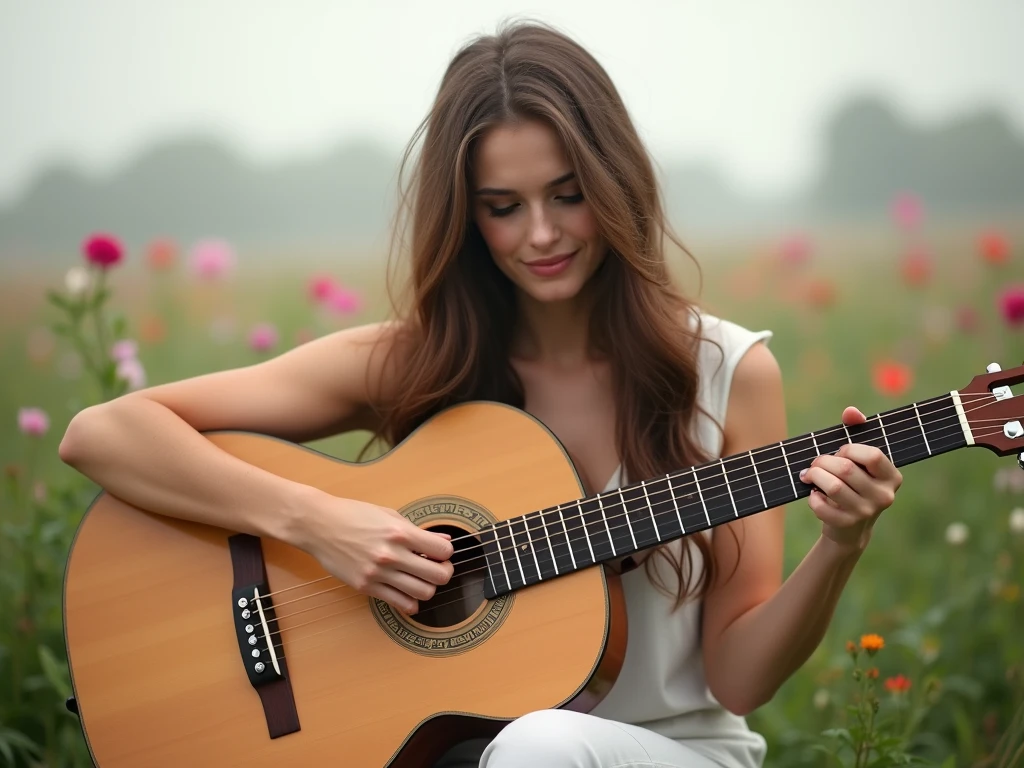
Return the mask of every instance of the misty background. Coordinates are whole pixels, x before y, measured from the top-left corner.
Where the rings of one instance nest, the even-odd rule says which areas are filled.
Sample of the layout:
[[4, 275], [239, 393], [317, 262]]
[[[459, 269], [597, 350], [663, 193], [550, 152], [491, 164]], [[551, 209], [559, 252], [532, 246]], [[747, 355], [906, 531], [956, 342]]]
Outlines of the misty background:
[[659, 168], [672, 221], [682, 234], [715, 237], [884, 222], [891, 199], [905, 190], [921, 196], [931, 224], [1020, 222], [1024, 211], [1024, 60], [1020, 45], [1024, 6], [1020, 0], [864, 2], [663, 2], [640, 0], [625, 6], [566, 0], [555, 7], [498, 0], [364, 3], [299, 0], [290, 4], [191, 0], [168, 5], [106, 0], [26, 4], [0, 0], [0, 265], [62, 263], [88, 233], [107, 229], [133, 246], [163, 235], [183, 241], [220, 236], [239, 245], [339, 249], [385, 242], [394, 202], [397, 161], [406, 141], [426, 113], [450, 56], [475, 33], [492, 31], [502, 19], [529, 17], [552, 23], [585, 45], [611, 73]]

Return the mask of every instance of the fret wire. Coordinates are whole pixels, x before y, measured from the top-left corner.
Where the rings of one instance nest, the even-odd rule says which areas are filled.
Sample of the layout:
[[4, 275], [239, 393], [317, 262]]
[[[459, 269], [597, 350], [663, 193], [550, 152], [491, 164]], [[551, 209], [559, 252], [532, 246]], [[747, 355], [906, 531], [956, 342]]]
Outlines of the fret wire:
[[848, 443], [852, 444], [853, 442], [848, 429], [847, 425], [843, 422], [843, 428], [846, 434], [847, 439]]
[[760, 479], [757, 467], [753, 455], [753, 451], [749, 451], [750, 457], [753, 468], [755, 479], [757, 482], [758, 488], [765, 508], [768, 508], [768, 505]]
[[548, 530], [543, 512], [539, 515], [544, 534], [544, 536], [547, 542], [551, 556], [553, 568], [555, 572], [555, 576], [559, 575], [558, 565], [553, 548], [552, 538]]
[[631, 539], [634, 547], [634, 551], [640, 549], [636, 541], [629, 515], [629, 509], [623, 496], [621, 486], [617, 491], [621, 500], [627, 525], [629, 529]]
[[589, 532], [586, 527], [586, 521], [583, 515], [581, 503], [582, 499], [574, 502], [579, 514], [577, 516], [581, 523], [580, 529], [581, 528], [583, 537], [586, 542], [591, 558], [591, 562], [594, 563], [598, 562], [591, 544]]
[[724, 463], [724, 457], [720, 457], [719, 461], [722, 471], [725, 486], [728, 492], [735, 517], [739, 518], [738, 511], [732, 491], [731, 485], [729, 481]]
[[501, 545], [500, 538], [497, 527], [494, 527], [495, 535], [495, 542], [497, 549], [498, 558], [501, 563], [508, 587], [511, 591], [512, 587], [510, 577], [506, 565], [504, 557], [503, 549]]
[[815, 454], [820, 456], [821, 452], [818, 446], [817, 441], [815, 437], [813, 432], [811, 432], [810, 435], [814, 446], [814, 450]]
[[[493, 569], [487, 555], [486, 549], [484, 549], [484, 560], [492, 585], [492, 591], [497, 595], [497, 589], [494, 577]], [[498, 554], [499, 560], [501, 559], [500, 550], [498, 547], [496, 537], [494, 538], [497, 550], [496, 554]], [[491, 532], [493, 535], [494, 529], [492, 525]], [[509, 582], [509, 588], [511, 588], [511, 584]]]
[[524, 516], [523, 520], [530, 549], [534, 560], [538, 575], [538, 581], [543, 581], [543, 574], [541, 570], [532, 538], [530, 534], [528, 521]]
[[788, 457], [783, 443], [781, 440], [779, 444], [786, 466], [789, 479], [792, 486], [794, 497], [798, 497], [799, 495], [796, 488], [792, 470], [789, 464]]
[[915, 401], [914, 406], [915, 413], [925, 444], [929, 457], [932, 453], [927, 437], [927, 434], [924, 428], [921, 418], [917, 403]]
[[520, 570], [521, 577], [525, 585], [527, 582], [526, 574], [519, 556], [518, 545], [514, 537], [514, 531], [512, 528], [512, 519], [509, 519], [507, 522], [512, 543], [512, 550], [514, 554]]
[[569, 536], [564, 517], [561, 510], [561, 505], [557, 505], [557, 510], [562, 523], [563, 529], [565, 533], [567, 546], [573, 566], [573, 571], [578, 570], [578, 568], [574, 555], [571, 541]]
[[682, 522], [675, 491], [672, 486], [672, 482], [670, 473], [666, 473], [665, 477], [667, 478], [669, 493], [675, 510], [682, 534], [685, 535], [686, 533], [685, 527]]
[[658, 542], [662, 541], [654, 514], [654, 510], [649, 498], [646, 487], [646, 481], [641, 481], [641, 487], [644, 493], [644, 497], [651, 514], [651, 518], [655, 533]]
[[891, 448], [887, 437], [883, 420], [881, 414], [879, 414], [878, 419], [882, 434], [886, 447], [886, 451], [891, 462], [893, 460]]
[[698, 495], [709, 527], [711, 527], [711, 523], [706, 504], [703, 497], [695, 467], [690, 471], [693, 475]]
[[609, 540], [609, 542], [612, 552], [613, 557], [617, 555], [614, 542], [605, 512], [603, 502], [602, 494], [598, 494], [597, 497], [599, 506]]

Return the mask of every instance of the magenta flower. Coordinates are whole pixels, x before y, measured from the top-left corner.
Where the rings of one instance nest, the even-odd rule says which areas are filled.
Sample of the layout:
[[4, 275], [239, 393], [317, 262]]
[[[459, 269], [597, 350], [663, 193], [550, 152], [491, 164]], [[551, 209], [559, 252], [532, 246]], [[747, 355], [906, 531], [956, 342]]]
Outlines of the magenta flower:
[[891, 215], [899, 227], [905, 230], [916, 230], [923, 221], [924, 209], [920, 198], [913, 194], [904, 192], [896, 196], [891, 205]]
[[44, 435], [49, 429], [49, 418], [45, 411], [39, 408], [31, 407], [18, 409], [18, 421], [19, 431], [23, 434], [36, 437]]
[[104, 270], [117, 265], [123, 260], [124, 254], [122, 245], [116, 238], [108, 234], [100, 233], [93, 235], [84, 241], [82, 248], [87, 262]]
[[119, 361], [116, 368], [116, 374], [118, 378], [126, 381], [130, 390], [137, 390], [146, 386], [146, 376], [145, 371], [140, 361], [134, 357], [129, 357]]
[[334, 311], [339, 314], [353, 314], [359, 311], [362, 307], [362, 298], [359, 293], [351, 289], [336, 284], [324, 302]]
[[123, 339], [114, 343], [110, 352], [112, 359], [117, 362], [122, 362], [126, 360], [134, 359], [137, 355], [138, 351], [138, 345], [134, 340], [128, 339]]
[[278, 342], [278, 331], [271, 323], [259, 323], [250, 330], [249, 337], [249, 345], [252, 350], [259, 352], [266, 352], [273, 348]]
[[197, 242], [190, 251], [189, 265], [193, 274], [200, 279], [215, 280], [227, 276], [235, 266], [236, 259], [234, 251], [226, 241], [213, 239]]
[[308, 286], [308, 293], [311, 300], [318, 303], [325, 301], [336, 287], [334, 280], [328, 276], [316, 276], [310, 279]]
[[1006, 323], [1012, 327], [1024, 325], [1024, 284], [1010, 285], [1002, 291], [998, 299], [999, 309]]

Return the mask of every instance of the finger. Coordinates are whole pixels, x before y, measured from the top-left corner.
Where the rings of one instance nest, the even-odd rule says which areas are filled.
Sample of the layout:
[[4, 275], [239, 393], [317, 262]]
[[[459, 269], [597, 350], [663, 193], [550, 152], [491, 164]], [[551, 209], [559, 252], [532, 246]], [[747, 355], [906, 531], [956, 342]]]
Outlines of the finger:
[[863, 423], [867, 420], [864, 414], [858, 409], [852, 406], [849, 406], [843, 410], [842, 421], [847, 426]]
[[437, 562], [410, 552], [407, 556], [401, 557], [399, 561], [394, 567], [428, 583], [436, 585], [442, 585], [448, 583], [454, 571], [454, 565], [449, 561]]
[[400, 570], [391, 570], [380, 576], [384, 582], [400, 591], [409, 599], [423, 601], [431, 599], [436, 594], [436, 586]]
[[820, 466], [812, 466], [803, 473], [801, 479], [805, 483], [815, 485], [818, 490], [839, 506], [850, 510], [859, 508], [864, 505], [861, 496], [840, 479]]
[[873, 477], [882, 480], [892, 480], [901, 479], [901, 474], [892, 462], [880, 448], [860, 443], [851, 443], [841, 446], [835, 455], [848, 458], [863, 467], [865, 471]]
[[419, 602], [406, 594], [386, 584], [376, 583], [373, 588], [368, 591], [369, 595], [377, 598], [385, 602], [393, 608], [409, 614], [416, 614], [419, 610]]
[[[818, 457], [812, 462], [812, 468], [819, 468], [838, 479], [858, 495], [872, 497], [876, 495], [875, 491], [878, 481], [870, 476], [863, 467], [848, 457], [844, 456], [826, 454]], [[814, 483], [820, 488], [831, 496], [830, 489]]]
[[444, 534], [431, 532], [420, 528], [410, 523], [411, 528], [409, 545], [414, 552], [425, 555], [433, 560], [441, 562], [449, 560], [453, 556], [454, 548], [448, 535]]

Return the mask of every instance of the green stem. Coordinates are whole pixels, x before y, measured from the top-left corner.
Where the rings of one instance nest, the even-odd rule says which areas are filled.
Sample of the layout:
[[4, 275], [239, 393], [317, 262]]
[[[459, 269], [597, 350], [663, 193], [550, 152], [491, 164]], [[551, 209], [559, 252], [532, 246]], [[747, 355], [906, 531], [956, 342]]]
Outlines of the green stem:
[[106, 280], [106, 270], [101, 269], [95, 283], [95, 287], [90, 307], [90, 313], [93, 319], [99, 350], [100, 359], [102, 363], [99, 375], [103, 401], [109, 400], [111, 394], [108, 388], [106, 373], [106, 368], [110, 361], [110, 353], [106, 329], [100, 304], [94, 300], [105, 288]]

